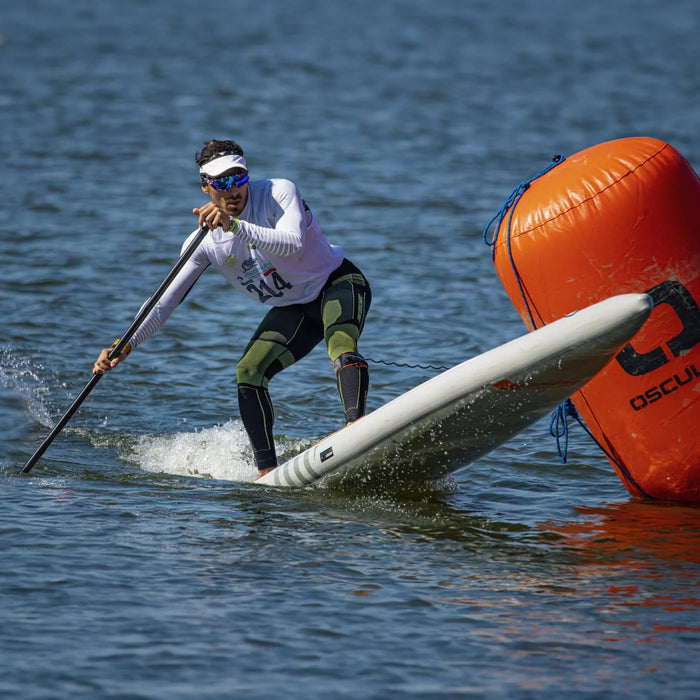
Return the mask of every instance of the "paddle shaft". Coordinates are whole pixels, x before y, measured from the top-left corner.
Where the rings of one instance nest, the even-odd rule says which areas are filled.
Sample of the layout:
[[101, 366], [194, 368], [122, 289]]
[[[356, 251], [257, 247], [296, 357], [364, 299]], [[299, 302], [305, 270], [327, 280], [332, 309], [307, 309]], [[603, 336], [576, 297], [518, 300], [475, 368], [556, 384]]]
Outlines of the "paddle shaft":
[[[179, 272], [192, 255], [210, 229], [205, 225], [199, 231], [155, 292], [141, 309], [132, 323], [109, 353], [108, 357], [111, 361], [120, 355], [133, 335], [156, 305]], [[20, 473], [28, 473], [40, 458], [100, 380], [103, 375], [95, 373], [36, 451], [23, 467]]]

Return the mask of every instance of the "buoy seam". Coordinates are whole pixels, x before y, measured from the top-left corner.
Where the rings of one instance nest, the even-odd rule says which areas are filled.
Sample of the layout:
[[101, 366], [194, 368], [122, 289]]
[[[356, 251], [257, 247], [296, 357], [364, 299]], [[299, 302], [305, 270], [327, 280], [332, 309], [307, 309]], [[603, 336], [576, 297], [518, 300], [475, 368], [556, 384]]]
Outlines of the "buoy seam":
[[[659, 156], [669, 146], [666, 142], [663, 147], [630, 170], [610, 184], [578, 203], [548, 219], [541, 222], [531, 228], [520, 230], [514, 234], [510, 229], [508, 233], [509, 238], [516, 238], [524, 234], [529, 234], [555, 221], [559, 218], [566, 215], [587, 204], [607, 191], [621, 183], [625, 179], [634, 174], [641, 168], [645, 166], [651, 161]], [[515, 213], [515, 208], [521, 201], [522, 196], [514, 205], [511, 215]]]

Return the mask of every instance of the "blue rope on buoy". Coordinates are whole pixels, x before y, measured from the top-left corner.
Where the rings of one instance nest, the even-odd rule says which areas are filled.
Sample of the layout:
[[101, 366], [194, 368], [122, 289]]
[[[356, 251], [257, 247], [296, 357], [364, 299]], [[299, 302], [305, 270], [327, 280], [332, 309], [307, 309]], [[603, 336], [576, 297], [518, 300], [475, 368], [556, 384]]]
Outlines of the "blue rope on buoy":
[[[546, 167], [529, 179], [519, 183], [506, 200], [500, 209], [483, 230], [482, 236], [485, 243], [492, 247], [492, 254], [495, 258], [495, 246], [502, 223], [509, 211], [507, 231], [507, 245], [510, 262], [522, 297], [533, 327], [536, 328], [536, 324], [526, 297], [524, 289], [513, 258], [511, 242], [511, 232], [512, 220], [515, 209], [521, 198], [531, 183], [565, 160], [562, 155], [555, 155]], [[488, 238], [489, 230], [496, 221], [495, 232], [490, 241]]]
[[[571, 399], [568, 398], [553, 411], [550, 423], [550, 434], [557, 440], [557, 449], [561, 463], [565, 464], [567, 460], [568, 442], [568, 417], [574, 418], [590, 438], [606, 456], [620, 471], [625, 477], [632, 484], [647, 498], [653, 498], [642, 489], [626, 468], [617, 461], [594, 436], [579, 414]], [[564, 442], [563, 450], [561, 446], [562, 438]]]
[[[514, 210], [515, 207], [524, 193], [529, 187], [531, 183], [565, 160], [566, 158], [561, 155], [555, 155], [547, 166], [530, 178], [519, 183], [506, 200], [500, 209], [487, 225], [484, 229], [482, 235], [485, 243], [491, 247], [495, 246], [500, 228], [502, 222], [509, 210]], [[496, 220], [498, 221], [492, 240], [488, 240], [488, 231]], [[511, 211], [511, 215], [509, 219], [508, 234], [510, 238], [510, 227], [513, 212]]]
[[[565, 464], [567, 460], [568, 444], [568, 418], [571, 417], [576, 419], [588, 430], [586, 426], [582, 422], [574, 405], [569, 397], [552, 412], [549, 431], [551, 436], [555, 438], [557, 443], [557, 450], [561, 463]], [[564, 445], [562, 450], [561, 442], [563, 438]]]

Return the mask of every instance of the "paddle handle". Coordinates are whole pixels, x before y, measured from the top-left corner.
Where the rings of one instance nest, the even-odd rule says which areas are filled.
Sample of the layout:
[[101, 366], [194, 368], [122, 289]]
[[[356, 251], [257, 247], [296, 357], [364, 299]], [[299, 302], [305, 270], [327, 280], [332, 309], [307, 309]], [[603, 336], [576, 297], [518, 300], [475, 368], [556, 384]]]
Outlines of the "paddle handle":
[[[119, 356], [133, 335], [156, 305], [169, 286], [204, 238], [210, 229], [205, 225], [197, 233], [158, 288], [141, 309], [129, 327], [123, 334], [118, 342], [110, 351], [108, 356], [110, 360], [114, 359]], [[100, 380], [103, 375], [95, 373], [36, 451], [23, 467], [20, 473], [28, 473], [40, 458]]]

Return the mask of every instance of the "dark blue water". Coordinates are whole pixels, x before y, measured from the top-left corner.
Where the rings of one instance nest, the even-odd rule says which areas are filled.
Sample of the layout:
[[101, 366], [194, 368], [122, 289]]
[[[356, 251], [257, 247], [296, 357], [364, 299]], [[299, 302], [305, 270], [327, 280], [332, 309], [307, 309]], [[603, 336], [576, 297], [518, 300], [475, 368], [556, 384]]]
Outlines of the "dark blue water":
[[[360, 495], [313, 490], [281, 491], [256, 487], [235, 400], [235, 362], [264, 310], [206, 274], [163, 330], [101, 382], [28, 478], [16, 474], [90, 377], [92, 361], [124, 329], [173, 264], [183, 239], [196, 225], [190, 210], [202, 202], [193, 155], [208, 138], [234, 138], [243, 144], [254, 176], [295, 179], [331, 241], [340, 243], [371, 279], [375, 298], [361, 349], [373, 359], [406, 364], [454, 364], [525, 332], [494, 272], [480, 232], [516, 184], [541, 169], [557, 153], [569, 154], [612, 138], [641, 135], [667, 140], [700, 168], [698, 124], [700, 6], [694, 0], [590, 2], [440, 0], [238, 2], [27, 0], [0, 7], [0, 555], [0, 696], [11, 698], [533, 697], [693, 697], [699, 693], [700, 512], [696, 507], [634, 502], [584, 432], [572, 430], [567, 465], [561, 465], [545, 420], [461, 472], [451, 493]], [[327, 359], [320, 348], [273, 382], [279, 445], [290, 454], [340, 426], [340, 409]], [[431, 376], [433, 371], [372, 363], [371, 409]]]

